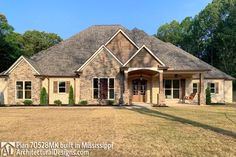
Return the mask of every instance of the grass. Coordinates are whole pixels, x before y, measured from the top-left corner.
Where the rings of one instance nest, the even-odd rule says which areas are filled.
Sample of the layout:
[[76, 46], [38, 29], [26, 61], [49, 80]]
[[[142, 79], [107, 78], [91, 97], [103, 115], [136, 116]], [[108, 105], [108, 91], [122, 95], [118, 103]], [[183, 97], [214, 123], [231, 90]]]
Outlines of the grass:
[[113, 142], [114, 146], [113, 150], [108, 151], [100, 150], [92, 150], [90, 156], [138, 156], [156, 156], [225, 156], [236, 156], [236, 107], [232, 106], [179, 107], [157, 108], [153, 109], [143, 108], [139, 109], [135, 108], [28, 108], [24, 109], [20, 108], [0, 108], [0, 141], [19, 141], [23, 142], [38, 141], [74, 142], [78, 143], [87, 141], [100, 143], [107, 142]]

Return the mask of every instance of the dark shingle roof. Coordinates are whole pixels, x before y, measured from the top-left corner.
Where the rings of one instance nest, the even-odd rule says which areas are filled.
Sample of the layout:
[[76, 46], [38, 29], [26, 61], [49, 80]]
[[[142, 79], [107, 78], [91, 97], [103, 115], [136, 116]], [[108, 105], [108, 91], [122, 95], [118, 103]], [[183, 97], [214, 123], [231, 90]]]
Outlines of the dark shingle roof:
[[61, 76], [74, 75], [76, 70], [101, 46], [107, 42], [120, 28], [140, 47], [145, 44], [164, 64], [174, 70], [201, 70], [210, 69], [211, 71], [207, 72], [206, 77], [209, 78], [219, 78], [232, 79], [234, 78], [217, 69], [190, 54], [175, 46], [169, 43], [166, 43], [160, 40], [155, 37], [147, 35], [145, 32], [136, 28], [131, 31], [127, 29], [120, 25], [95, 25], [97, 26], [92, 26], [76, 35], [44, 51], [39, 52], [32, 57], [29, 62], [43, 75], [54, 75]]

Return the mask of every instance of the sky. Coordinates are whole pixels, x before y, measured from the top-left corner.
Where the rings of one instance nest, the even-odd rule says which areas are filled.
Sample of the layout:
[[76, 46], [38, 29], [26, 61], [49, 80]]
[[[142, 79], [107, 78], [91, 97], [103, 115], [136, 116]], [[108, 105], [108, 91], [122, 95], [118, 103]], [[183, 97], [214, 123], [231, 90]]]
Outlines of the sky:
[[139, 0], [119, 0], [115, 1], [109, 0], [36, 0], [0, 0], [0, 12], [6, 16], [10, 25], [14, 27], [16, 32], [23, 33], [28, 30], [36, 30], [56, 33], [64, 39], [66, 39], [92, 25], [113, 24], [120, 24], [129, 29], [138, 28], [143, 30], [149, 34], [152, 35], [156, 33], [159, 26], [173, 20], [181, 21], [188, 16], [195, 16], [209, 3], [213, 0]]

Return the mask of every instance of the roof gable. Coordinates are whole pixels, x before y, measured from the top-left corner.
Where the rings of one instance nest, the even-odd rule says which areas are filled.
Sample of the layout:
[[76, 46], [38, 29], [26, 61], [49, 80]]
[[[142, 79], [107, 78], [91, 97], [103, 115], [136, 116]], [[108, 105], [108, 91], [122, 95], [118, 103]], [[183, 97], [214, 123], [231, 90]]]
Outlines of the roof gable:
[[40, 74], [30, 62], [23, 56], [22, 56], [18, 58], [15, 62], [8, 70], [4, 72], [4, 75], [11, 73], [22, 61], [24, 61], [29, 65], [30, 65], [31, 68], [39, 75]]
[[120, 29], [106, 42], [105, 46], [107, 46], [117, 35], [121, 33], [121, 34], [125, 36], [125, 38], [131, 42], [137, 49], [139, 49], [138, 45], [132, 40], [131, 40], [127, 34], [121, 29]]
[[[144, 62], [148, 62], [143, 64], [149, 65], [147, 64], [151, 64], [152, 61], [150, 60], [153, 59], [162, 66], [166, 66], [165, 65], [158, 57], [157, 59], [157, 56], [152, 53], [151, 50], [149, 50], [144, 44], [130, 59], [122, 66], [127, 66], [130, 62], [136, 58], [136, 55], [137, 57], [140, 53], [144, 53], [139, 57], [142, 57], [143, 61]], [[145, 52], [142, 51], [145, 50]], [[151, 59], [150, 57], [151, 55]], [[146, 59], [148, 60], [145, 60]]]
[[98, 54], [99, 54], [104, 50], [110, 54], [121, 66], [123, 65], [119, 59], [108, 49], [103, 45], [88, 59], [76, 72], [80, 72], [81, 71], [89, 64], [95, 59]]
[[[143, 46], [141, 45], [146, 45], [156, 57], [164, 63], [171, 70], [197, 70], [208, 69], [212, 70], [206, 73], [206, 78], [219, 78], [232, 79], [232, 77], [217, 69], [213, 67], [199, 59], [177, 47], [171, 44], [162, 41], [153, 36], [150, 36], [142, 30], [136, 28], [131, 30], [129, 30], [124, 27], [120, 25], [102, 25], [98, 26], [92, 26], [82, 31], [76, 35], [48, 49], [38, 53], [33, 56], [29, 61], [40, 73], [42, 75], [53, 76], [51, 75], [60, 76], [74, 76], [76, 70], [84, 64], [94, 53], [100, 47], [105, 43], [108, 44], [111, 40], [115, 38], [118, 32], [124, 37], [132, 44], [132, 42], [135, 43], [134, 48]], [[111, 51], [114, 56], [116, 54], [112, 51]], [[128, 38], [124, 36], [128, 35]], [[136, 50], [134, 53], [138, 52]], [[134, 55], [132, 54], [130, 58]], [[117, 60], [119, 58], [116, 56]]]
[[121, 29], [117, 31], [105, 45], [122, 63], [125, 63], [139, 48]]

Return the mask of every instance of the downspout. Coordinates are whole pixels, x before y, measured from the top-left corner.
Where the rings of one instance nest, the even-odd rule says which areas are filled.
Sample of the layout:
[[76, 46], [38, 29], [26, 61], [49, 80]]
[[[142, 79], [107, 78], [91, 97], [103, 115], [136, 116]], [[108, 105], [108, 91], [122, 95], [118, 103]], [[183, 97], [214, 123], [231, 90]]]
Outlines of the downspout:
[[49, 102], [50, 96], [50, 81], [49, 77], [47, 77], [48, 81], [48, 106], [49, 104], [50, 100]]
[[76, 77], [74, 77], [74, 99], [76, 105]]

